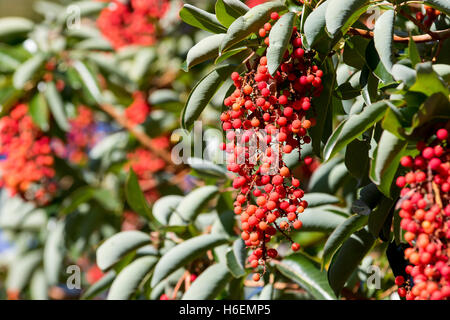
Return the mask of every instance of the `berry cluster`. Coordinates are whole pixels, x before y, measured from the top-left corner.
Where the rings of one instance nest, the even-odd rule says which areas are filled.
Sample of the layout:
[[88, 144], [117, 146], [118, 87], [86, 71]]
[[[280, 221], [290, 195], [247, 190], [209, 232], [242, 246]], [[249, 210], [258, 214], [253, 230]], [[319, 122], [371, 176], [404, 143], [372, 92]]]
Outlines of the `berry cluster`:
[[397, 186], [402, 188], [399, 216], [402, 218], [400, 226], [405, 231], [404, 238], [411, 246], [405, 250], [405, 258], [410, 262], [405, 271], [411, 276], [411, 280], [405, 281], [402, 277], [396, 280], [397, 285], [401, 286], [398, 291], [399, 295], [409, 300], [435, 300], [450, 299], [450, 277], [449, 250], [448, 241], [450, 237], [450, 151], [448, 141], [448, 133], [447, 129], [442, 128], [436, 131], [436, 137], [430, 143], [418, 142], [417, 149], [421, 152], [414, 158], [406, 156], [401, 159], [401, 165], [411, 170], [404, 176], [398, 177], [396, 181]]
[[33, 123], [32, 119], [28, 114], [28, 106], [25, 104], [19, 104], [12, 109], [9, 116], [0, 117], [0, 152], [3, 156], [3, 160], [0, 160], [0, 186], [4, 186], [10, 191], [12, 195], [18, 194], [28, 200], [33, 201], [40, 205], [46, 204], [50, 200], [51, 196], [56, 190], [56, 185], [53, 180], [55, 173], [53, 166], [54, 160], [50, 145], [50, 139]]
[[[252, 268], [264, 266], [267, 258], [275, 258], [278, 254], [277, 250], [267, 248], [266, 244], [278, 231], [292, 242], [292, 250], [297, 251], [300, 247], [298, 243], [293, 243], [286, 233], [291, 228], [300, 229], [303, 223], [297, 218], [308, 206], [307, 202], [301, 200], [305, 192], [300, 187], [300, 181], [296, 179], [285, 165], [282, 158], [282, 153], [290, 153], [296, 148], [301, 149], [303, 144], [308, 144], [311, 140], [306, 131], [315, 125], [315, 118], [307, 119], [311, 108], [311, 100], [313, 96], [318, 96], [323, 88], [321, 81], [323, 73], [314, 63], [312, 54], [303, 49], [300, 35], [294, 26], [290, 46], [278, 71], [272, 77], [268, 72], [267, 57], [263, 55], [256, 61], [254, 67], [247, 63], [248, 71], [242, 75], [236, 72], [231, 75], [236, 90], [223, 101], [227, 109], [221, 115], [222, 127], [226, 134], [227, 142], [220, 147], [227, 152], [227, 170], [238, 174], [233, 183], [233, 187], [240, 190], [234, 205], [234, 212], [241, 217], [242, 238], [248, 246], [254, 249], [248, 260]], [[279, 16], [277, 12], [273, 12], [270, 19], [259, 32], [263, 45], [269, 46], [268, 33]], [[255, 137], [260, 137], [260, 142], [255, 145], [251, 144]], [[260, 280], [260, 274], [256, 273], [252, 276], [255, 281]]]
[[132, 0], [127, 3], [117, 0], [112, 0], [107, 8], [102, 10], [97, 21], [97, 25], [102, 33], [111, 43], [115, 49], [130, 45], [140, 45], [147, 46], [155, 43], [157, 35], [157, 21], [163, 17], [168, 10], [170, 5], [168, 0]]
[[145, 97], [144, 93], [138, 91], [133, 94], [133, 102], [125, 111], [125, 117], [133, 124], [140, 124], [144, 123], [146, 119], [150, 112], [150, 108]]
[[416, 20], [422, 23], [425, 27], [430, 28], [433, 23], [441, 13], [440, 11], [433, 8], [429, 6], [425, 5], [424, 7], [425, 11], [425, 15], [421, 12], [423, 11], [418, 11], [416, 14]]

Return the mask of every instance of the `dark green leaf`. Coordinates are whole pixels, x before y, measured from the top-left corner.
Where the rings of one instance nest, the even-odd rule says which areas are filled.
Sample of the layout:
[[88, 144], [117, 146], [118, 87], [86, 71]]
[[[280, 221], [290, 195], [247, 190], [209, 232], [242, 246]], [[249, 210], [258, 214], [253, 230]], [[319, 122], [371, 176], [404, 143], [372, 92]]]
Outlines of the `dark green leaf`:
[[334, 254], [345, 240], [350, 237], [350, 235], [357, 231], [366, 225], [368, 221], [368, 216], [357, 215], [353, 215], [344, 221], [331, 233], [326, 242], [324, 248], [323, 254], [323, 258], [322, 266], [325, 266], [330, 260]]
[[374, 244], [375, 238], [368, 232], [367, 227], [354, 234], [344, 242], [342, 246], [333, 258], [330, 266], [328, 270], [328, 277], [329, 283], [336, 295], [339, 295], [345, 284], [364, 257]]

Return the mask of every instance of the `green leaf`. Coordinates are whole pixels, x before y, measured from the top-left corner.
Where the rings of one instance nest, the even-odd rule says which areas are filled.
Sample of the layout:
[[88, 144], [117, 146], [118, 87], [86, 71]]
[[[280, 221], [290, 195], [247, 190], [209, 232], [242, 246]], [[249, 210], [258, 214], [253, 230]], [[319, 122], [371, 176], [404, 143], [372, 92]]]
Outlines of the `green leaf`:
[[448, 16], [450, 15], [450, 3], [446, 0], [425, 0], [424, 2], [429, 5], [443, 12]]
[[46, 280], [45, 275], [42, 269], [37, 269], [34, 273], [31, 279], [30, 286], [30, 295], [32, 300], [47, 300], [48, 298], [48, 286]]
[[390, 197], [391, 186], [397, 170], [402, 153], [407, 146], [407, 141], [400, 139], [389, 131], [383, 131], [382, 135], [375, 151], [373, 159], [371, 163], [370, 178], [387, 197]]
[[270, 44], [267, 50], [267, 62], [268, 70], [271, 75], [275, 74], [283, 59], [283, 58], [291, 39], [294, 23], [296, 18], [296, 14], [292, 12], [288, 12], [281, 17], [273, 26], [269, 34], [269, 42]]
[[330, 260], [334, 254], [345, 240], [350, 237], [350, 235], [354, 233], [366, 225], [368, 221], [369, 217], [360, 215], [353, 215], [344, 221], [331, 233], [326, 242], [324, 248], [322, 259], [322, 266], [325, 266]]
[[371, 127], [383, 117], [388, 106], [387, 101], [379, 101], [369, 106], [365, 107], [361, 113], [350, 116], [347, 121], [338, 126], [329, 139], [324, 149], [324, 159], [327, 160], [336, 154], [349, 143], [359, 136]]
[[332, 195], [325, 193], [321, 193], [307, 192], [302, 199], [308, 202], [308, 208], [309, 208], [330, 204], [335, 204], [340, 202], [340, 200], [336, 197]]
[[304, 28], [304, 32], [307, 44], [311, 48], [315, 48], [316, 44], [323, 39], [329, 37], [325, 31], [326, 22], [325, 17], [326, 12], [328, 5], [330, 1], [325, 1], [327, 2], [322, 3], [319, 7], [312, 11], [305, 21]]
[[117, 263], [124, 257], [130, 253], [141, 247], [150, 243], [150, 239], [149, 235], [142, 232], [132, 230], [134, 231], [126, 231], [118, 233], [111, 237], [101, 244], [97, 250], [96, 255], [97, 264], [101, 270], [105, 271], [111, 268]]
[[23, 35], [33, 30], [34, 24], [31, 20], [21, 17], [5, 17], [0, 19], [0, 38], [3, 38], [12, 36]]
[[6, 281], [6, 286], [8, 290], [22, 292], [28, 284], [34, 272], [42, 261], [42, 250], [35, 250], [22, 255], [17, 257], [11, 262], [14, 267], [9, 270], [8, 275]]
[[359, 180], [363, 179], [367, 175], [369, 166], [369, 155], [370, 145], [368, 142], [355, 139], [347, 145], [345, 156], [345, 164], [347, 169], [353, 176]]
[[44, 268], [45, 273], [48, 284], [52, 286], [59, 284], [60, 274], [62, 269], [66, 251], [65, 246], [65, 227], [66, 225], [64, 221], [59, 221], [56, 225], [54, 229], [50, 231], [47, 239], [45, 244], [43, 256]]
[[346, 39], [344, 49], [343, 55], [343, 59], [344, 63], [350, 66], [358, 69], [362, 69], [366, 63], [365, 58], [365, 51], [369, 42], [369, 40], [360, 36], [353, 36], [348, 39]]
[[101, 293], [108, 289], [114, 280], [116, 276], [116, 272], [114, 270], [110, 270], [112, 271], [107, 272], [103, 277], [88, 288], [82, 295], [80, 299], [83, 300], [90, 300], [94, 298]]
[[271, 300], [273, 299], [274, 289], [273, 285], [269, 283], [270, 284], [265, 285], [261, 291], [260, 295], [259, 296], [259, 300]]
[[410, 87], [415, 83], [416, 79], [416, 71], [408, 67], [401, 64], [394, 64], [391, 70], [392, 75], [395, 80], [404, 82], [408, 87]]
[[22, 64], [18, 67], [13, 76], [13, 84], [16, 89], [23, 89], [28, 81], [29, 81], [36, 77], [36, 74], [43, 65], [45, 61], [45, 56], [42, 54], [35, 54], [34, 56], [27, 60]]
[[309, 130], [312, 140], [312, 148], [317, 156], [321, 157], [323, 147], [321, 142], [328, 138], [327, 132], [331, 132], [331, 123], [329, 124], [326, 120], [332, 115], [333, 99], [333, 94], [336, 82], [335, 70], [331, 59], [326, 59], [326, 61], [323, 65], [323, 69], [324, 75], [322, 79], [323, 89], [319, 97], [314, 97], [312, 101], [313, 106], [316, 111], [316, 125]]
[[193, 169], [200, 173], [207, 174], [205, 175], [221, 178], [226, 178], [227, 176], [227, 169], [223, 166], [216, 164], [211, 161], [206, 160], [199, 158], [188, 158], [187, 160], [187, 164]]
[[409, 89], [412, 91], [421, 92], [429, 96], [437, 92], [441, 92], [448, 96], [449, 91], [446, 85], [440, 80], [438, 76], [434, 71], [432, 67], [432, 62], [426, 62], [424, 63], [420, 63], [416, 65], [417, 77], [415, 84]]
[[415, 67], [417, 64], [422, 62], [422, 60], [416, 44], [414, 40], [413, 41], [412, 36], [410, 36], [409, 40], [408, 49], [409, 57], [411, 61], [412, 66]]
[[204, 271], [200, 275], [192, 284], [188, 290], [183, 294], [182, 300], [209, 300], [213, 299], [218, 296], [225, 287], [230, 280], [231, 280], [232, 276], [227, 267], [224, 263], [218, 263], [209, 267]]
[[251, 53], [252, 55], [253, 50], [248, 48], [247, 46], [238, 46], [237, 48], [233, 48], [228, 50], [228, 51], [223, 53], [218, 56], [214, 62], [214, 64], [219, 64], [230, 58], [234, 56], [237, 56], [234, 58], [238, 61], [240, 60], [239, 57], [248, 57]]
[[450, 82], [450, 65], [444, 64], [433, 64], [433, 70], [445, 81]]
[[381, 61], [375, 46], [373, 38], [368, 44], [366, 48], [365, 55], [367, 66], [375, 75], [379, 79], [385, 84], [388, 84], [394, 81], [390, 73], [386, 69]]
[[184, 4], [183, 8], [180, 10], [179, 14], [182, 20], [186, 23], [195, 27], [214, 33], [221, 33], [226, 32], [226, 28], [220, 24], [219, 20], [217, 19], [215, 15], [198, 8], [189, 4]]
[[358, 199], [353, 202], [352, 207], [352, 211], [360, 215], [368, 215], [371, 213], [372, 209], [376, 207], [383, 196], [382, 194], [374, 183], [370, 183], [361, 189], [358, 196]]
[[372, 247], [376, 239], [368, 232], [367, 227], [355, 233], [346, 240], [333, 258], [330, 266], [328, 270], [328, 280], [331, 287], [337, 296], [339, 295], [345, 284], [364, 257]]
[[194, 221], [197, 216], [201, 211], [204, 206], [213, 198], [218, 194], [219, 190], [217, 186], [205, 186], [199, 188], [192, 191], [183, 198], [178, 205], [175, 211], [179, 214], [177, 215], [172, 215], [172, 219], [171, 217], [169, 225], [184, 225], [185, 223]]
[[154, 204], [152, 210], [153, 214], [156, 219], [160, 223], [165, 226], [169, 224], [170, 218], [173, 213], [183, 198], [183, 196], [173, 195], [169, 195], [164, 197], [159, 198]]
[[64, 131], [70, 131], [70, 125], [68, 121], [63, 101], [54, 83], [52, 82], [47, 82], [45, 90], [45, 95], [51, 112], [54, 118], [60, 129]]
[[370, 232], [374, 237], [378, 238], [380, 232], [391, 210], [395, 204], [397, 199], [393, 200], [394, 199], [384, 198], [382, 200], [376, 209], [372, 211], [368, 218], [368, 228]]
[[138, 179], [135, 173], [131, 167], [126, 183], [125, 190], [125, 194], [127, 202], [134, 211], [145, 217], [150, 217], [153, 221], [153, 216], [151, 210], [143, 193], [139, 184]]
[[436, 119], [450, 119], [450, 103], [446, 95], [439, 92], [430, 96], [420, 107], [418, 111], [414, 114], [411, 127], [406, 130], [406, 134], [412, 134], [414, 130], [426, 125], [430, 123]]
[[34, 123], [37, 124], [42, 131], [46, 131], [49, 129], [48, 118], [49, 114], [48, 110], [48, 106], [44, 97], [41, 93], [38, 93], [34, 95], [34, 96], [31, 100], [29, 106], [29, 111]]
[[326, 273], [320, 270], [319, 266], [310, 258], [301, 253], [297, 253], [284, 258], [283, 260], [276, 264], [277, 269], [285, 276], [299, 284], [303, 288], [319, 300], [335, 300], [336, 298], [328, 283]]
[[219, 245], [226, 243], [227, 239], [222, 236], [208, 234], [210, 235], [203, 235], [192, 238], [181, 243], [172, 248], [165, 254], [162, 257], [157, 264], [155, 268], [151, 282], [151, 288], [155, 287], [160, 282], [179, 268], [185, 265], [190, 261], [203, 254], [207, 251]]
[[250, 35], [257, 32], [270, 18], [270, 14], [275, 11], [283, 11], [288, 9], [284, 5], [278, 2], [267, 2], [260, 5], [254, 7], [249, 10], [245, 15], [238, 18], [230, 25], [227, 31], [227, 34], [221, 46], [220, 51], [223, 52], [230, 48], [235, 44], [245, 39]]
[[186, 129], [190, 128], [200, 115], [209, 102], [224, 82], [237, 67], [233, 65], [225, 65], [216, 68], [198, 82], [191, 92], [187, 102], [182, 112], [181, 118], [182, 122], [181, 123], [182, 127]]
[[310, 192], [332, 193], [329, 184], [328, 176], [329, 178], [330, 173], [338, 164], [342, 162], [342, 160], [340, 157], [336, 157], [325, 163], [320, 166], [314, 171], [309, 181], [307, 190]]
[[187, 55], [186, 62], [187, 70], [196, 65], [207, 60], [217, 57], [219, 54], [219, 48], [226, 34], [224, 33], [212, 35], [207, 37], [198, 42], [195, 46], [190, 49]]
[[91, 72], [86, 65], [86, 64], [80, 61], [75, 61], [73, 64], [74, 69], [76, 70], [81, 80], [83, 85], [89, 93], [92, 98], [99, 104], [103, 103], [104, 99], [97, 81]]
[[226, 27], [229, 27], [235, 20], [237, 18], [245, 14], [250, 8], [239, 0], [217, 0], [215, 6], [215, 10], [216, 16], [220, 23]]
[[366, 9], [366, 5], [370, 0], [328, 0], [329, 3], [326, 12], [325, 16], [326, 20], [326, 26], [327, 30], [333, 38], [337, 36], [340, 32], [344, 35], [347, 30], [359, 17]]
[[330, 207], [316, 207], [312, 208], [307, 208], [303, 213], [299, 215], [299, 220], [303, 223], [302, 227], [302, 231], [311, 231], [330, 232], [332, 231], [345, 220], [345, 217], [330, 210], [329, 211]]
[[242, 239], [238, 239], [233, 243], [233, 247], [229, 249], [226, 255], [226, 264], [228, 268], [234, 277], [237, 278], [243, 277], [246, 273], [245, 272], [245, 263], [247, 252], [245, 244]]
[[381, 61], [387, 70], [390, 71], [392, 67], [395, 62], [394, 55], [394, 45], [393, 40], [394, 30], [395, 10], [388, 10], [381, 15], [376, 21], [374, 28], [374, 41], [375, 47], [379, 55]]
[[135, 294], [138, 289], [140, 284], [144, 281], [147, 275], [153, 268], [157, 262], [158, 258], [153, 256], [146, 256], [139, 258], [131, 263], [123, 269], [121, 271], [113, 281], [106, 300], [129, 300]]
[[335, 93], [338, 98], [342, 100], [348, 100], [353, 99], [360, 95], [361, 94], [361, 90], [362, 89], [353, 87], [351, 83], [349, 82], [345, 82], [336, 88]]

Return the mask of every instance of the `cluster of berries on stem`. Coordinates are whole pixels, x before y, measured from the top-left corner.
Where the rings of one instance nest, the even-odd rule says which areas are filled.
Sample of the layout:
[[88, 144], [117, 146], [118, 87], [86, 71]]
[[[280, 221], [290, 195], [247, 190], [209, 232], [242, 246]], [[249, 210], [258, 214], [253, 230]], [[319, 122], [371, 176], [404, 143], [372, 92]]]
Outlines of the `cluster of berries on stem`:
[[404, 251], [405, 257], [409, 263], [405, 271], [410, 277], [406, 280], [400, 276], [396, 278], [396, 283], [399, 287], [398, 292], [401, 297], [406, 297], [407, 300], [445, 300], [450, 298], [450, 271], [449, 256], [450, 250], [448, 244], [450, 236], [450, 163], [449, 134], [447, 128], [439, 128], [429, 142], [420, 141], [417, 145], [419, 153], [416, 157], [406, 156], [401, 159], [401, 165], [410, 170], [403, 176], [399, 176], [396, 181], [397, 186], [401, 188], [401, 199], [399, 203], [400, 210], [399, 215], [401, 219], [400, 227], [405, 231], [404, 238], [411, 246]]
[[152, 45], [157, 41], [158, 27], [158, 20], [164, 17], [169, 9], [170, 4], [168, 0], [133, 0], [125, 2], [118, 0], [109, 1], [109, 6], [102, 10], [97, 21], [97, 25], [102, 33], [111, 43], [115, 49], [131, 45], [140, 45], [147, 46]]
[[12, 195], [18, 194], [27, 200], [35, 202], [40, 205], [48, 203], [55, 192], [57, 188], [54, 181], [55, 171], [53, 167], [54, 159], [50, 145], [50, 139], [36, 126], [28, 112], [28, 106], [25, 104], [17, 104], [11, 111], [9, 115], [0, 118], [0, 187], [4, 187], [9, 190]]
[[[308, 203], [302, 199], [304, 192], [301, 188], [299, 179], [295, 178], [283, 161], [282, 155], [291, 153], [295, 149], [302, 150], [302, 145], [310, 143], [311, 139], [308, 135], [308, 130], [315, 125], [315, 118], [310, 116], [314, 111], [311, 104], [312, 97], [320, 95], [323, 88], [321, 79], [323, 72], [315, 63], [312, 52], [306, 52], [302, 47], [301, 35], [294, 26], [289, 48], [286, 52], [280, 67], [273, 76], [268, 73], [267, 58], [264, 54], [251, 63], [247, 63], [247, 72], [241, 75], [235, 71], [231, 76], [236, 90], [223, 101], [227, 109], [221, 115], [222, 127], [226, 134], [227, 142], [222, 144], [221, 149], [226, 151], [227, 169], [239, 175], [233, 180], [233, 187], [239, 190], [234, 206], [234, 213], [240, 216], [242, 232], [241, 236], [247, 246], [254, 249], [248, 260], [255, 272], [252, 279], [257, 282], [260, 278], [259, 270], [265, 271], [265, 263], [268, 258], [276, 258], [278, 254], [276, 249], [268, 247], [268, 243], [278, 232], [290, 240], [293, 252], [301, 249], [298, 243], [293, 242], [287, 233], [291, 228], [299, 229], [303, 226], [299, 216], [307, 207]], [[272, 12], [270, 19], [258, 32], [264, 46], [269, 46], [268, 35], [274, 22], [279, 19], [278, 12]], [[260, 141], [252, 146], [256, 136]]]

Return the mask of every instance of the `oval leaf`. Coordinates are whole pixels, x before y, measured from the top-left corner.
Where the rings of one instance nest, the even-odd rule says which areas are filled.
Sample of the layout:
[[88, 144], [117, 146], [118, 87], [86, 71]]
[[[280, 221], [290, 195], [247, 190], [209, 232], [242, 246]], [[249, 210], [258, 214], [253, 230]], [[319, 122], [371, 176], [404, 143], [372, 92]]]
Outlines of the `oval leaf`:
[[25, 34], [29, 32], [33, 29], [34, 25], [32, 21], [25, 18], [19, 17], [6, 17], [0, 19], [0, 38], [21, 34]]
[[174, 195], [171, 195], [160, 198], [154, 204], [152, 209], [154, 217], [158, 221], [163, 225], [168, 225], [172, 214], [176, 209], [179, 204], [183, 198], [182, 196]]
[[150, 243], [150, 236], [142, 232], [132, 230], [134, 231], [126, 231], [116, 234], [104, 242], [100, 246], [97, 250], [96, 255], [97, 264], [101, 270], [105, 271], [109, 269], [113, 266], [129, 253], [141, 247]]
[[304, 25], [304, 32], [306, 40], [307, 45], [312, 49], [323, 37], [328, 37], [325, 31], [326, 20], [325, 19], [326, 10], [330, 1], [325, 1], [327, 2], [322, 3], [319, 7], [312, 11], [310, 15], [307, 18]]
[[[326, 27], [328, 31], [333, 38], [338, 35], [342, 31], [343, 34], [349, 26], [362, 14], [361, 10], [370, 0], [330, 0], [327, 8], [325, 17], [326, 19]], [[356, 13], [361, 12], [358, 14]]]
[[346, 122], [338, 126], [329, 139], [324, 149], [324, 159], [328, 160], [348, 144], [371, 127], [383, 117], [388, 106], [387, 101], [380, 101], [364, 108], [362, 112], [358, 114], [350, 116]]
[[336, 295], [339, 295], [345, 284], [351, 275], [374, 244], [375, 238], [368, 232], [367, 227], [357, 232], [344, 242], [342, 246], [334, 257], [328, 271], [328, 278], [330, 286], [332, 287]]
[[201, 255], [207, 251], [219, 245], [226, 243], [227, 239], [222, 236], [216, 235], [201, 235], [185, 241], [170, 249], [159, 261], [155, 268], [151, 283], [151, 287], [154, 287], [177, 269], [183, 266], [188, 262]]
[[214, 33], [221, 33], [226, 32], [226, 28], [220, 24], [215, 15], [198, 8], [189, 4], [185, 4], [181, 10], [179, 14], [182, 20], [188, 24], [201, 29]]
[[186, 129], [190, 128], [200, 115], [211, 99], [224, 82], [237, 67], [233, 65], [226, 65], [219, 67], [212, 71], [197, 83], [193, 90], [191, 92], [185, 107], [182, 112], [181, 118], [182, 122], [182, 127]]
[[114, 280], [108, 293], [107, 300], [127, 300], [131, 298], [136, 292], [148, 273], [152, 270], [156, 263], [158, 259], [152, 256], [145, 256], [147, 257], [142, 257], [134, 261], [123, 269]]
[[192, 67], [196, 65], [209, 59], [216, 58], [219, 54], [219, 48], [223, 40], [226, 35], [224, 32], [219, 34], [212, 35], [203, 39], [190, 49], [187, 55], [186, 61], [186, 65], [188, 70]]
[[254, 7], [248, 11], [245, 15], [238, 18], [230, 25], [227, 31], [227, 34], [221, 46], [220, 52], [222, 52], [233, 46], [235, 44], [245, 39], [250, 35], [257, 32], [270, 18], [270, 14], [275, 11], [279, 11], [288, 10], [285, 6], [278, 2], [267, 2], [260, 5]]
[[233, 23], [235, 19], [245, 14], [249, 9], [249, 7], [239, 0], [217, 0], [215, 7], [216, 16], [220, 23], [227, 27], [228, 27]]
[[26, 83], [34, 78], [37, 71], [43, 64], [45, 60], [44, 55], [40, 54], [36, 54], [31, 58], [25, 61], [15, 72], [13, 76], [13, 84], [16, 89], [23, 89]]
[[327, 240], [324, 247], [322, 262], [322, 266], [326, 265], [330, 260], [333, 255], [338, 249], [345, 240], [352, 234], [360, 229], [366, 225], [368, 221], [368, 216], [357, 215], [353, 215], [340, 224], [330, 235]]
[[267, 64], [270, 75], [274, 75], [281, 63], [283, 59], [285, 53], [290, 41], [291, 37], [296, 16], [296, 14], [292, 12], [288, 12], [281, 17], [274, 25], [270, 31], [269, 36], [269, 42], [270, 44], [267, 50]]
[[45, 94], [53, 117], [60, 128], [64, 131], [69, 131], [70, 127], [64, 106], [63, 101], [57, 89], [55, 84], [52, 82], [48, 82], [46, 85]]
[[319, 267], [315, 262], [305, 255], [301, 253], [297, 253], [284, 258], [281, 262], [276, 264], [279, 271], [285, 276], [293, 280], [306, 290], [318, 300], [335, 300], [336, 298], [328, 283], [326, 273], [321, 271]]
[[395, 14], [394, 10], [388, 10], [381, 15], [376, 21], [374, 29], [374, 41], [375, 47], [379, 55], [381, 61], [387, 70], [390, 71], [394, 63], [394, 50], [393, 45], [394, 26]]
[[226, 285], [232, 277], [226, 265], [222, 263], [218, 263], [220, 264], [215, 264], [209, 267], [193, 282], [191, 286], [185, 293], [182, 298], [182, 300], [204, 300], [213, 299], [224, 289]]
[[377, 185], [379, 190], [383, 192], [388, 197], [390, 197], [390, 190], [403, 152], [407, 146], [407, 141], [399, 139], [397, 136], [386, 130], [383, 132], [374, 154], [374, 157], [371, 163], [370, 176], [373, 182]]

